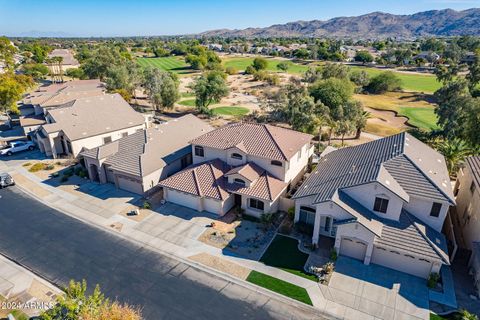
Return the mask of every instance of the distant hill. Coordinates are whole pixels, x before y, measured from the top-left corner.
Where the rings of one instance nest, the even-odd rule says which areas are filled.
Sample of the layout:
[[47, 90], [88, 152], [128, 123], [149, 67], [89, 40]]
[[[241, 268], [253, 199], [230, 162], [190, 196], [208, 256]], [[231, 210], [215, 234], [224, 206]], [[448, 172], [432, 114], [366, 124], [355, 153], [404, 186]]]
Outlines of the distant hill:
[[208, 31], [200, 34], [206, 36], [237, 37], [321, 37], [354, 38], [368, 39], [393, 37], [402, 38], [412, 38], [426, 36], [437, 36], [480, 35], [480, 7], [461, 11], [456, 11], [451, 9], [427, 11], [409, 15], [397, 15], [380, 12], [375, 12], [355, 17], [339, 17], [324, 21], [317, 20], [292, 22], [284, 24], [273, 25], [265, 28], [249, 28], [241, 30], [235, 30], [223, 29]]

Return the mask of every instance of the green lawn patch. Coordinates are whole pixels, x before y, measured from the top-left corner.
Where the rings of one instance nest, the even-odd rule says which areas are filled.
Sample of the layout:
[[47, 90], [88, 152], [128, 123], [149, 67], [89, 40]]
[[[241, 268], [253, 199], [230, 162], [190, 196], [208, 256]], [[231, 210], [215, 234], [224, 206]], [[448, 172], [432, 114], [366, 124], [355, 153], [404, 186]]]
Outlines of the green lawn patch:
[[195, 96], [195, 94], [191, 92], [183, 92], [180, 94], [182, 98], [190, 98]]
[[304, 271], [304, 267], [309, 255], [298, 250], [298, 240], [288, 237], [280, 235], [277, 235], [261, 258], [260, 261], [269, 266], [275, 267], [296, 275], [313, 281], [317, 281], [317, 277]]
[[[402, 89], [409, 91], [418, 92], [433, 93], [441, 87], [441, 83], [439, 83], [434, 75], [430, 75], [426, 74], [425, 75], [412, 73], [410, 74], [402, 72], [393, 72], [401, 79], [402, 85]], [[381, 73], [387, 71], [381, 69], [368, 67], [356, 66], [350, 66], [353, 70], [358, 69], [366, 71], [371, 77], [375, 76]]]
[[416, 127], [427, 130], [427, 131], [434, 130], [439, 128], [437, 124], [437, 116], [434, 112], [434, 108], [424, 107], [399, 107], [398, 113], [409, 118], [408, 123]]
[[193, 107], [195, 106], [196, 99], [188, 99], [186, 100], [182, 100], [177, 103], [184, 106], [188, 106]]
[[225, 106], [221, 107], [216, 107], [211, 109], [213, 114], [216, 115], [239, 116], [243, 116], [249, 113], [249, 109], [244, 107], [236, 106]]
[[290, 283], [270, 276], [256, 271], [252, 271], [247, 278], [247, 281], [257, 285], [275, 292], [286, 296], [309, 305], [313, 305], [309, 296], [306, 289]]
[[184, 74], [188, 74], [194, 72], [189, 66], [189, 65], [185, 63], [184, 59], [180, 57], [159, 57], [157, 58], [137, 58], [137, 62], [141, 67], [145, 68], [149, 66], [157, 68], [163, 71], [168, 71], [176, 73], [181, 75]]
[[443, 317], [433, 313], [430, 313], [430, 320], [445, 320], [447, 319]]

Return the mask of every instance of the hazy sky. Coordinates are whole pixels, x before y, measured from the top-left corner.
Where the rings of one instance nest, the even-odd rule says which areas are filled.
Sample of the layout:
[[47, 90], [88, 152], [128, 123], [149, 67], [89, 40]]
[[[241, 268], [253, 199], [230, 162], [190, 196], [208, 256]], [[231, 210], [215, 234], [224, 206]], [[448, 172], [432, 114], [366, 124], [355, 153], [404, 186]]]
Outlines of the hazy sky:
[[263, 27], [275, 24], [300, 20], [327, 19], [339, 16], [353, 16], [378, 11], [399, 14], [406, 14], [435, 9], [450, 8], [460, 10], [480, 6], [480, 0], [363, 0], [296, 0], [292, 1], [280, 0], [202, 0], [138, 1], [84, 0], [80, 1], [66, 0], [61, 1], [53, 0], [36, 1], [24, 0], [0, 0], [0, 35], [26, 35], [35, 32], [61, 33], [71, 36], [121, 36], [144, 35], [167, 35], [196, 33], [212, 29], [229, 28]]

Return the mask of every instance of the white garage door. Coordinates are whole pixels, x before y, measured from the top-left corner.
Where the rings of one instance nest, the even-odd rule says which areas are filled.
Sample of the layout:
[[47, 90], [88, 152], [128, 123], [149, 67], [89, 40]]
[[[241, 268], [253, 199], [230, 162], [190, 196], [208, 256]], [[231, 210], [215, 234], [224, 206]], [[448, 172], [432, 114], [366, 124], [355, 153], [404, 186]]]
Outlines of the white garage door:
[[347, 238], [342, 238], [341, 242], [340, 251], [340, 255], [348, 256], [349, 257], [363, 261], [364, 261], [365, 256], [367, 247], [367, 244], [361, 241], [355, 239]]
[[164, 192], [166, 191], [166, 196], [167, 194], [166, 200], [170, 202], [196, 210], [198, 210], [198, 203], [200, 199], [200, 198], [173, 190], [169, 189], [165, 189]]
[[139, 194], [143, 194], [142, 186], [140, 182], [134, 181], [130, 179], [118, 176], [117, 175], [118, 187], [118, 188], [135, 193]]
[[409, 255], [405, 255], [399, 252], [387, 250], [383, 248], [378, 247], [374, 247], [372, 255], [371, 263], [380, 265], [403, 272], [417, 276], [423, 278], [428, 278], [431, 271], [432, 266], [431, 262], [425, 259], [420, 259]]
[[222, 210], [221, 209], [221, 201], [216, 201], [212, 199], [205, 198], [203, 204], [204, 202], [204, 210], [215, 214], [221, 214]]

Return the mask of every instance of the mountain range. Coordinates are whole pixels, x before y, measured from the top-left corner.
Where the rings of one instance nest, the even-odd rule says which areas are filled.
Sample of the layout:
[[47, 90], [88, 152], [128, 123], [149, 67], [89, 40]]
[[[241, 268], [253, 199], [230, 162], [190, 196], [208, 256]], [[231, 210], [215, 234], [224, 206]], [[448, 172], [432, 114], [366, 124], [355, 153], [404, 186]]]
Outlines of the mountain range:
[[457, 11], [450, 9], [426, 11], [408, 15], [397, 15], [380, 12], [376, 12], [354, 17], [338, 17], [323, 21], [319, 20], [290, 22], [285, 24], [278, 24], [263, 28], [250, 28], [239, 30], [221, 29], [204, 32], [199, 35], [204, 36], [260, 38], [273, 37], [319, 37], [342, 38], [371, 39], [394, 37], [403, 39], [431, 36], [448, 36], [471, 35], [480, 36], [480, 8], [474, 8], [462, 11]]

